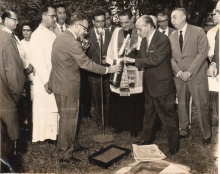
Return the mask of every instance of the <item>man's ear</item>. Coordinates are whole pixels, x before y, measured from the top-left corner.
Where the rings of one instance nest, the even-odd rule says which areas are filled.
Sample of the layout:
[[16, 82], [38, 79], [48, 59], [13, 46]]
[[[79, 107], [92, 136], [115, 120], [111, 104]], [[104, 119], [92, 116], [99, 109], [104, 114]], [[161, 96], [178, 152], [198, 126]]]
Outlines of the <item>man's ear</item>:
[[132, 16], [131, 19], [134, 24], [135, 18], [135, 16]]
[[93, 21], [95, 20], [92, 20], [93, 26], [95, 22]]

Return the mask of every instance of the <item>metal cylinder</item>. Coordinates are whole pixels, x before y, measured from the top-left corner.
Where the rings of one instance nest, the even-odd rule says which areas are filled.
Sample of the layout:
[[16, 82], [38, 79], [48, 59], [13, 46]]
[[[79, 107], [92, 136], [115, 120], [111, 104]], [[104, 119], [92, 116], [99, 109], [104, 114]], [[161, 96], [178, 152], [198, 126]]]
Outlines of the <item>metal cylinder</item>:
[[121, 65], [122, 70], [119, 72], [112, 74], [111, 73], [110, 80], [110, 84], [118, 88], [119, 88], [120, 84], [123, 71], [124, 64], [124, 60], [122, 59], [114, 59], [113, 61], [113, 65]]

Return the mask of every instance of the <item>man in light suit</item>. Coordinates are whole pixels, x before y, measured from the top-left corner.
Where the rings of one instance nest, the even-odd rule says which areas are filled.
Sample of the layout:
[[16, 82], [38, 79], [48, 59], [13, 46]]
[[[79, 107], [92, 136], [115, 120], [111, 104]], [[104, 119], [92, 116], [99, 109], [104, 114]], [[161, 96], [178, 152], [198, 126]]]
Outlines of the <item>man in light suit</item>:
[[135, 144], [142, 145], [151, 144], [155, 139], [156, 129], [155, 125], [157, 116], [158, 115], [164, 126], [166, 130], [168, 138], [169, 148], [168, 154], [172, 155], [176, 154], [179, 149], [178, 124], [178, 117], [176, 113], [174, 108], [175, 94], [175, 87], [173, 79], [173, 75], [171, 65], [171, 50], [169, 40], [165, 35], [156, 30], [153, 22], [152, 18], [146, 15], [144, 15], [137, 19], [136, 25], [139, 35], [142, 39], [140, 50], [141, 59], [137, 59], [125, 58], [128, 62], [135, 63], [135, 66], [139, 68], [144, 68], [143, 81], [143, 87], [145, 98], [145, 112], [143, 124], [143, 133], [140, 140]]
[[56, 35], [58, 35], [63, 32], [68, 28], [68, 25], [65, 23], [66, 19], [66, 6], [63, 4], [57, 4], [55, 7], [57, 17], [57, 21], [55, 23], [53, 31]]
[[168, 27], [168, 21], [169, 23], [168, 19], [169, 21], [168, 15], [164, 12], [159, 12], [157, 15], [157, 21], [159, 28], [158, 26], [158, 30], [168, 36], [170, 36], [173, 31], [174, 31], [176, 30], [170, 27]]
[[60, 162], [77, 162], [81, 161], [73, 156], [73, 152], [83, 150], [85, 150], [85, 148], [79, 145], [78, 141], [77, 128], [78, 117], [79, 107], [80, 83], [80, 68], [96, 73], [103, 75], [107, 73], [112, 73], [116, 72], [120, 70], [119, 66], [104, 67], [97, 64], [87, 57], [83, 51], [81, 44], [78, 40], [78, 38], [85, 34], [88, 28], [88, 22], [85, 17], [82, 13], [72, 13], [71, 18], [70, 25], [68, 29], [57, 37], [54, 42], [52, 50], [52, 68], [49, 83], [49, 87], [55, 95], [57, 105], [60, 116], [59, 124], [58, 143], [59, 156]]
[[[91, 44], [89, 48], [86, 50], [86, 54], [91, 60], [100, 65], [106, 66], [110, 66], [105, 62], [105, 57], [107, 53], [107, 50], [112, 34], [110, 31], [103, 29], [104, 28], [105, 20], [105, 11], [101, 10], [102, 9], [98, 9], [93, 12], [92, 16], [92, 20], [94, 27], [90, 32], [87, 39], [89, 40]], [[92, 95], [92, 101], [94, 109], [94, 113], [96, 121], [98, 125], [101, 125], [102, 121], [102, 110], [101, 106], [102, 106], [101, 102], [102, 98], [101, 93], [101, 88], [103, 88], [103, 98], [105, 102], [104, 105], [104, 109], [105, 123], [108, 124], [109, 101], [110, 93], [110, 76], [111, 75], [107, 74], [103, 76], [90, 72], [89, 74], [88, 72], [88, 79], [90, 84]], [[102, 48], [102, 58], [100, 61], [100, 52], [101, 46]], [[100, 44], [101, 44], [100, 40], [102, 37], [102, 46]], [[102, 85], [101, 82], [101, 77], [102, 79]]]
[[179, 126], [179, 133], [181, 137], [187, 137], [189, 129], [189, 98], [191, 94], [196, 106], [199, 121], [203, 137], [203, 144], [211, 144], [211, 130], [209, 114], [209, 94], [208, 87], [207, 68], [207, 64], [206, 60], [208, 55], [208, 51], [209, 47], [207, 38], [205, 33], [202, 28], [197, 27], [186, 23], [186, 13], [185, 9], [181, 8], [177, 8], [172, 12], [171, 17], [171, 21], [173, 25], [177, 30], [174, 33], [170, 35], [170, 39], [172, 52], [172, 68], [175, 75], [174, 79], [176, 87], [177, 92], [178, 104]]
[[11, 141], [16, 140], [19, 138], [19, 129], [18, 114], [17, 105], [20, 99], [22, 92], [24, 88], [25, 77], [24, 76], [23, 65], [21, 60], [19, 57], [19, 53], [16, 42], [14, 38], [10, 33], [0, 30], [0, 100], [1, 98], [0, 107], [0, 118], [4, 125], [6, 126], [7, 132]]

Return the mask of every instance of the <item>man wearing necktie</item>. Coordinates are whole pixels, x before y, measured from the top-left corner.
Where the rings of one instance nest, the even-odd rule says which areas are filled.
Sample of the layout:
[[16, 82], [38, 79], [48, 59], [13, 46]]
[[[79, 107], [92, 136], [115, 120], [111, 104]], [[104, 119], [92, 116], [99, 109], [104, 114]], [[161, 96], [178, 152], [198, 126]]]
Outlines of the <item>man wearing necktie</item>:
[[56, 35], [58, 35], [64, 32], [68, 27], [69, 26], [65, 23], [66, 19], [66, 8], [65, 4], [60, 3], [55, 6], [56, 13], [57, 19], [56, 17], [57, 21], [56, 20], [55, 25], [53, 31]]
[[161, 13], [160, 11], [157, 15], [157, 21], [159, 28], [158, 26], [158, 30], [168, 36], [170, 36], [175, 29], [172, 28], [168, 26], [169, 19], [167, 14], [163, 11]]
[[[98, 9], [93, 12], [92, 17], [92, 22], [94, 26], [94, 27], [89, 33], [87, 38], [91, 44], [89, 48], [86, 50], [86, 54], [91, 60], [100, 65], [102, 65], [107, 67], [110, 65], [106, 64], [105, 58], [107, 53], [107, 49], [112, 35], [112, 33], [104, 28], [105, 20], [105, 11], [101, 10], [102, 9]], [[104, 108], [105, 123], [107, 126], [108, 122], [109, 105], [110, 87], [110, 75], [108, 74], [102, 76], [102, 85], [101, 82], [101, 75], [96, 74], [91, 72], [88, 72], [88, 78], [90, 85], [92, 96], [92, 101], [94, 109], [94, 115], [97, 123], [99, 127], [100, 126], [102, 122], [101, 97], [101, 88], [103, 88]], [[102, 54], [101, 63], [100, 60], [100, 52], [102, 46]]]
[[171, 34], [169, 38], [170, 38], [172, 53], [172, 68], [175, 75], [174, 79], [176, 87], [177, 92], [178, 104], [179, 128], [179, 135], [184, 138], [189, 135], [189, 107], [190, 95], [191, 95], [196, 106], [199, 121], [202, 133], [203, 139], [203, 144], [211, 144], [211, 128], [209, 116], [209, 95], [208, 84], [207, 71], [208, 65], [206, 60], [208, 55], [208, 51], [209, 47], [207, 38], [205, 33], [202, 28], [187, 24], [186, 19], [186, 10], [182, 8], [177, 8], [172, 12], [171, 17], [171, 21], [173, 26], [178, 30]]
[[112, 10], [106, 9], [105, 14], [105, 29], [106, 29], [112, 32], [115, 30], [116, 26], [112, 25], [112, 20], [111, 11]]
[[173, 78], [173, 74], [171, 66], [171, 49], [169, 39], [163, 34], [156, 30], [152, 19], [148, 15], [144, 15], [137, 19], [136, 25], [139, 35], [142, 39], [142, 42], [140, 48], [140, 59], [136, 59], [126, 58], [127, 62], [135, 63], [135, 66], [139, 68], [144, 68], [143, 79], [143, 87], [145, 99], [145, 113], [143, 123], [143, 133], [139, 140], [136, 144], [141, 145], [145, 145], [152, 144], [155, 139], [156, 133], [156, 120], [158, 115], [166, 131], [168, 139], [169, 147], [168, 155], [172, 155], [176, 154], [179, 149], [178, 121], [178, 117], [176, 113], [174, 108], [175, 94], [175, 87]]
[[9, 33], [12, 33], [13, 36], [17, 44], [17, 45], [19, 52], [20, 57], [23, 63], [23, 65], [25, 72], [27, 75], [31, 73], [34, 69], [27, 57], [25, 51], [20, 42], [19, 38], [14, 34], [14, 30], [17, 28], [18, 20], [17, 16], [14, 12], [10, 11], [6, 11], [1, 15], [3, 26], [2, 30], [3, 30]]

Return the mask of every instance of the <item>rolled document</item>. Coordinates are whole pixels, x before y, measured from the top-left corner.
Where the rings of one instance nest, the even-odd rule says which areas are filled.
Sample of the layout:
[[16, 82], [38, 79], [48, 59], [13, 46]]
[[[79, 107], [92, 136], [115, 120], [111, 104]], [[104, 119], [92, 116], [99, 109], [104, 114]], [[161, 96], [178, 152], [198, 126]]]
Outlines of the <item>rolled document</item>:
[[123, 53], [127, 42], [130, 37], [130, 34], [127, 34], [127, 35], [124, 42], [123, 43], [119, 51], [119, 56], [122, 56]]

